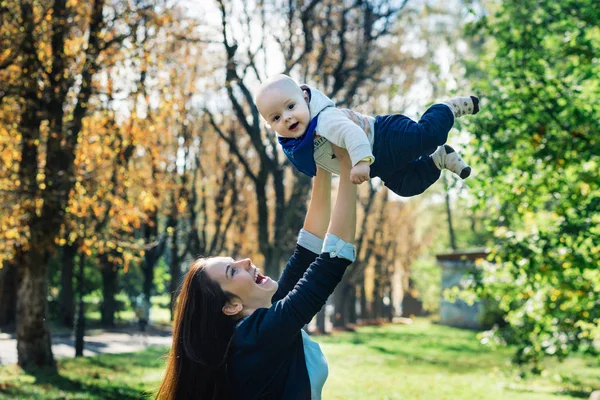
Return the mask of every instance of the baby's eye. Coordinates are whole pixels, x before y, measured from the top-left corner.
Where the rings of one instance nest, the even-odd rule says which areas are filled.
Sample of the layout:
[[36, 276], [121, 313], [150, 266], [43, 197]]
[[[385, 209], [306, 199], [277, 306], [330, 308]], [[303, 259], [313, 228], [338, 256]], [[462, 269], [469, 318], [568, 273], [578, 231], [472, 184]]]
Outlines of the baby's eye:
[[236, 274], [237, 274], [238, 270], [237, 272], [237, 268], [232, 268], [231, 273], [232, 277], [233, 276]]
[[288, 108], [289, 109], [291, 110], [292, 109], [295, 107], [295, 104], [293, 103], [289, 105]]
[[273, 121], [278, 121], [280, 118], [280, 116], [275, 116], [274, 118], [273, 116]]

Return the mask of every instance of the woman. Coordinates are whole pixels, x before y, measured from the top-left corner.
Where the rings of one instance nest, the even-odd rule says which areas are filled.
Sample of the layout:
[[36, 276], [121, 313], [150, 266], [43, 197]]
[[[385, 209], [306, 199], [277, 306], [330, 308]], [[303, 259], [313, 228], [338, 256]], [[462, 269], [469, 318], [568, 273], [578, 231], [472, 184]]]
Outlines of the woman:
[[356, 218], [356, 186], [350, 182], [350, 161], [346, 151], [335, 149], [341, 165], [339, 191], [330, 222], [331, 174], [320, 169], [313, 181], [312, 195], [303, 228], [300, 232], [296, 248], [278, 282], [262, 275], [250, 259], [234, 260], [228, 257], [216, 257], [197, 260], [187, 274], [180, 293], [175, 314], [172, 349], [167, 362], [166, 374], [156, 397], [161, 399], [320, 399], [323, 385], [327, 377], [327, 363], [318, 345], [311, 340], [302, 329], [322, 307], [355, 257], [354, 239]]

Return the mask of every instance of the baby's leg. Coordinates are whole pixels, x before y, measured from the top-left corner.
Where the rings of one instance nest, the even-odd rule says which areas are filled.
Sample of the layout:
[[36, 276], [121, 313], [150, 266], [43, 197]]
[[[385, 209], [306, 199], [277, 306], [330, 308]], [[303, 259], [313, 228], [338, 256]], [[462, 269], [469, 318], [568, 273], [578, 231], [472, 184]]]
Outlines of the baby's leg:
[[[454, 123], [455, 115], [465, 115], [468, 110], [472, 113], [479, 112], [477, 97], [453, 98], [446, 103], [435, 104], [427, 109], [418, 122], [399, 114], [381, 116], [377, 116], [375, 127], [375, 144], [373, 150], [375, 158], [375, 164], [371, 167], [374, 175], [386, 175], [386, 171], [396, 171], [403, 170], [407, 164], [423, 156], [428, 156], [435, 152], [438, 147], [446, 143], [448, 134]], [[466, 107], [465, 111], [461, 107]]]
[[440, 178], [441, 171], [434, 164], [430, 156], [422, 156], [407, 165], [402, 169], [382, 178], [385, 185], [396, 194], [405, 197], [411, 197], [422, 193]]
[[376, 117], [374, 150], [375, 162], [374, 166], [384, 175], [386, 171], [396, 171], [404, 169], [406, 165], [420, 157], [432, 154], [438, 147], [446, 142], [448, 134], [454, 123], [454, 117], [450, 107], [444, 104], [435, 104], [426, 111], [418, 122], [400, 114], [381, 116]]

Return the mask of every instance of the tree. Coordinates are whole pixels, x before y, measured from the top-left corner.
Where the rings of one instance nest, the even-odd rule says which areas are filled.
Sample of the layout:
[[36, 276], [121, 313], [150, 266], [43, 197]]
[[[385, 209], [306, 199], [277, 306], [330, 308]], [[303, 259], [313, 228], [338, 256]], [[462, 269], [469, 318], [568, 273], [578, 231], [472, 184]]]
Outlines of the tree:
[[600, 66], [597, 61], [597, 50], [600, 46], [597, 23], [600, 17], [600, 9], [595, 1], [540, 1], [535, 3], [506, 0], [492, 13], [479, 19], [469, 31], [475, 40], [488, 39], [472, 65], [472, 73], [480, 77], [475, 85], [484, 96], [482, 115], [474, 123], [475, 149], [481, 171], [477, 181], [480, 206], [489, 212], [488, 226], [494, 232], [496, 244], [491, 264], [485, 266], [478, 291], [485, 298], [496, 299], [506, 315], [507, 327], [495, 329], [496, 338], [517, 344], [515, 362], [530, 363], [537, 369], [543, 356], [566, 357], [572, 350], [598, 352], [600, 309], [596, 300], [600, 291], [600, 227], [600, 182], [598, 175], [600, 149], [597, 123], [600, 119]]
[[[104, 0], [99, 0], [74, 6], [63, 0], [56, 0], [50, 5], [31, 0], [3, 3], [2, 28], [8, 51], [3, 53], [0, 68], [7, 84], [2, 94], [9, 106], [14, 106], [18, 117], [13, 129], [20, 140], [18, 156], [10, 163], [18, 165], [17, 179], [12, 188], [17, 194], [20, 214], [25, 227], [22, 237], [28, 240], [16, 251], [21, 253], [20, 280], [17, 296], [17, 344], [19, 364], [24, 368], [37, 367], [55, 368], [48, 329], [46, 300], [48, 276], [48, 260], [56, 248], [55, 240], [65, 219], [69, 196], [75, 182], [74, 161], [84, 120], [93, 90], [93, 79], [99, 68], [99, 57], [106, 55], [129, 34], [127, 23], [121, 24], [121, 17], [131, 14], [131, 9], [118, 3], [106, 14]], [[108, 20], [109, 13], [117, 18]]]

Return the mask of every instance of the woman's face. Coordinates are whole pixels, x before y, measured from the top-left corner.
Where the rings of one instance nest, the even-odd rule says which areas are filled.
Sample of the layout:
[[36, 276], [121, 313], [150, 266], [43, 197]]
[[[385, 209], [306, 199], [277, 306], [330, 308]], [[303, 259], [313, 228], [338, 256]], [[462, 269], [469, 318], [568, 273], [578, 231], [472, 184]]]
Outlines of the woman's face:
[[249, 315], [257, 309], [271, 306], [271, 298], [277, 290], [278, 284], [270, 278], [262, 275], [259, 269], [254, 265], [250, 259], [234, 260], [229, 257], [217, 257], [208, 259], [205, 269], [206, 272], [211, 279], [218, 282], [224, 291], [230, 292], [236, 295], [242, 307], [241, 311], [242, 315]]

